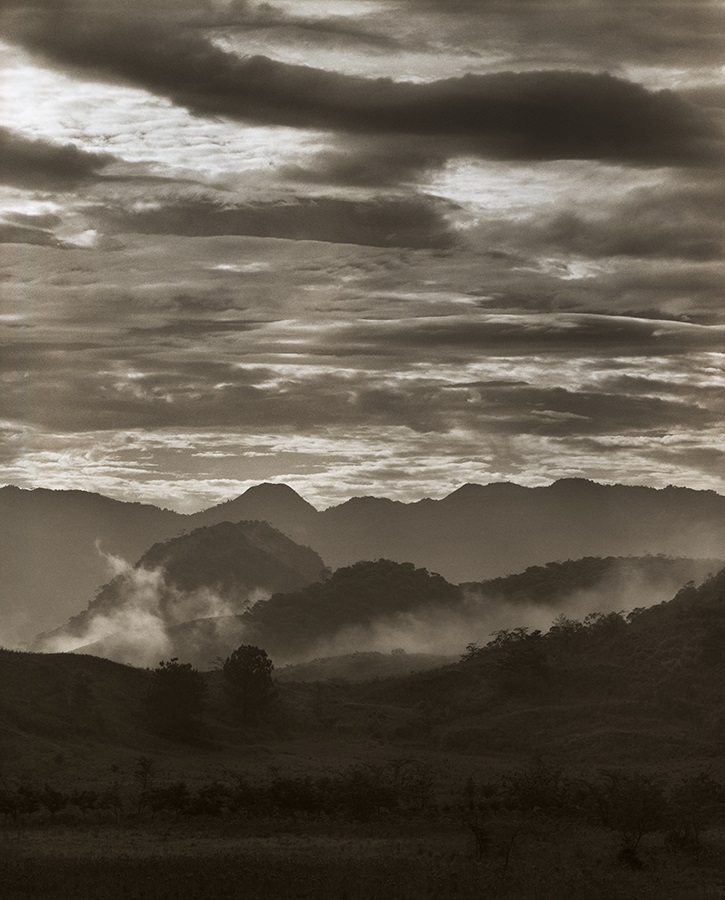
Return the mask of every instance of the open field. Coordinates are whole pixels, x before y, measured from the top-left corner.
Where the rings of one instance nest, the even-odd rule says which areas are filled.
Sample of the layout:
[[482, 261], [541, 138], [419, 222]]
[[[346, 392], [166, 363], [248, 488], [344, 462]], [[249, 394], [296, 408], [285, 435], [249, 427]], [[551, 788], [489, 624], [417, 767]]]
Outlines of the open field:
[[[111, 900], [158, 900], [201, 897], [228, 898], [336, 900], [391, 898], [398, 900], [465, 900], [484, 897], [565, 900], [569, 898], [679, 900], [714, 900], [725, 897], [724, 835], [719, 834], [697, 866], [690, 858], [667, 853], [660, 840], [650, 843], [643, 853], [644, 869], [632, 872], [615, 862], [611, 837], [567, 822], [533, 817], [525, 821], [500, 819], [493, 844], [482, 860], [476, 858], [471, 834], [458, 821], [414, 822], [391, 821], [361, 824], [265, 821], [233, 824], [208, 822], [192, 827], [171, 822], [140, 826], [44, 826], [0, 829], [0, 879], [4, 899], [39, 898], [50, 900], [76, 900], [101, 897]], [[508, 847], [515, 829], [520, 827], [512, 847]]]

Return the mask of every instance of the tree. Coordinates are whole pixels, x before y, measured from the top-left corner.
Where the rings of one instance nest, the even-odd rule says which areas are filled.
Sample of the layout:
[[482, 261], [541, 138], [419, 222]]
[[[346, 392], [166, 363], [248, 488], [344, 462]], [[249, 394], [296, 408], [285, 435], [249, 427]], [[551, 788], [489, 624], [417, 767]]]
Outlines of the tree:
[[272, 676], [274, 666], [266, 651], [256, 646], [242, 644], [223, 662], [222, 669], [226, 690], [234, 706], [240, 714], [243, 721], [255, 720], [265, 713], [276, 696], [276, 690]]
[[157, 669], [153, 670], [147, 696], [147, 708], [152, 721], [162, 732], [175, 737], [193, 736], [197, 728], [197, 719], [203, 710], [207, 687], [204, 676], [189, 663], [180, 663], [177, 657], [167, 661], [161, 661]]
[[493, 658], [495, 676], [503, 688], [509, 691], [523, 693], [541, 689], [547, 685], [550, 674], [550, 670], [545, 651], [545, 640], [539, 630], [531, 632], [525, 626], [512, 629], [504, 629], [494, 633], [494, 638], [486, 647], [495, 652]]
[[661, 776], [635, 772], [603, 771], [601, 784], [588, 786], [592, 794], [599, 817], [603, 825], [619, 835], [621, 842], [618, 857], [621, 862], [632, 868], [642, 868], [642, 863], [637, 854], [642, 838], [647, 834], [662, 829], [666, 823], [668, 808]]
[[702, 833], [715, 826], [722, 818], [725, 797], [722, 786], [706, 772], [684, 777], [671, 789], [669, 797], [672, 828], [667, 837], [668, 846], [672, 849], [692, 849], [698, 860], [702, 847]]

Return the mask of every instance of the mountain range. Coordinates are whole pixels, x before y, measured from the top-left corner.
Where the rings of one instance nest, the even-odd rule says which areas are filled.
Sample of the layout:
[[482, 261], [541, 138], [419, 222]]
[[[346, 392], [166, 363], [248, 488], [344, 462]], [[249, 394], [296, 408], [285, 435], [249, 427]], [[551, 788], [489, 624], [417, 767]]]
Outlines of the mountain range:
[[80, 491], [24, 490], [9, 486], [0, 490], [0, 642], [29, 641], [35, 634], [58, 626], [89, 603], [117, 564], [110, 556], [135, 562], [154, 544], [199, 527], [246, 520], [264, 520], [300, 544], [310, 546], [332, 570], [365, 559], [385, 558], [424, 567], [456, 583], [495, 578], [551, 561], [593, 556], [640, 556], [652, 554], [721, 559], [725, 554], [725, 497], [712, 492], [670, 487], [665, 489], [599, 484], [581, 479], [566, 479], [545, 487], [529, 488], [510, 483], [467, 484], [442, 499], [404, 503], [383, 498], [359, 497], [319, 512], [285, 484], [260, 484], [232, 500], [193, 515], [183, 515], [148, 505], [127, 503]]

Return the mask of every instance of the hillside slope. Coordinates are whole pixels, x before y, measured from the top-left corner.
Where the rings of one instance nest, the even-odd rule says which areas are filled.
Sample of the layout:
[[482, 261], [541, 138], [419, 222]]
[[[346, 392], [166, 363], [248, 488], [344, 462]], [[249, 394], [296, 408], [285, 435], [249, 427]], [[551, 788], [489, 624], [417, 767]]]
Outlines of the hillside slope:
[[481, 647], [472, 646], [458, 665], [384, 683], [357, 686], [353, 689], [359, 702], [399, 707], [401, 723], [397, 736], [452, 750], [500, 753], [545, 753], [591, 760], [612, 758], [649, 765], [683, 763], [695, 755], [720, 760], [725, 730], [725, 568], [699, 587], [686, 586], [671, 600], [626, 616], [615, 613], [590, 615], [585, 621], [560, 620], [546, 633], [518, 628], [507, 629], [485, 645], [486, 635], [478, 635]]
[[109, 569], [103, 552], [134, 561], [153, 543], [171, 536], [184, 527], [184, 516], [148, 505], [121, 502], [92, 493], [77, 491], [23, 490], [13, 487], [0, 488], [0, 646], [29, 640], [39, 632], [58, 625], [85, 605], [93, 596], [97, 587], [108, 579]]
[[395, 650], [389, 653], [375, 652], [357, 652], [341, 656], [318, 658], [302, 664], [285, 666], [276, 670], [275, 677], [278, 682], [360, 682], [403, 677], [418, 672], [442, 667], [457, 662], [457, 657], [431, 654], [408, 653], [401, 650]]
[[[493, 632], [516, 624], [547, 629], [558, 613], [582, 617], [592, 612], [631, 609], [663, 601], [689, 581], [701, 581], [720, 565], [715, 561], [699, 561], [653, 557], [639, 558], [592, 558], [532, 568], [513, 576], [459, 586], [412, 564], [381, 560], [362, 562], [338, 570], [331, 576], [295, 591], [281, 591], [259, 601], [241, 615], [233, 615], [228, 605], [219, 608], [219, 615], [211, 605], [191, 621], [193, 608], [187, 593], [183, 602], [187, 621], [168, 620], [164, 633], [168, 654], [189, 660], [207, 670], [217, 658], [226, 656], [242, 642], [264, 646], [278, 665], [308, 661], [316, 658], [380, 652], [387, 654], [396, 649], [436, 656], [459, 655], [475, 634], [485, 638]], [[133, 662], [132, 634], [125, 632], [84, 646], [82, 651]], [[143, 632], [136, 640], [144, 645]]]
[[75, 616], [64, 626], [37, 638], [35, 650], [70, 650], [92, 644], [97, 654], [124, 662], [147, 664], [158, 660], [161, 655], [174, 655], [173, 643], [168, 636], [169, 629], [191, 620], [217, 618], [242, 613], [249, 604], [280, 590], [294, 590], [325, 577], [327, 571], [321, 558], [312, 550], [298, 545], [265, 522], [224, 523], [201, 528], [151, 547], [133, 567], [126, 568], [102, 588], [86, 610]]
[[[372, 682], [327, 685], [279, 682], [279, 707], [284, 725], [273, 736], [279, 752], [294, 752], [295, 742], [306, 736], [305, 752], [314, 755], [314, 747], [329, 754], [338, 741], [381, 741], [390, 759], [425, 748], [426, 754], [465, 754], [469, 771], [475, 759], [511, 761], [538, 753], [592, 767], [614, 764], [683, 768], [709, 760], [719, 767], [725, 733], [725, 573], [724, 569], [699, 588], [686, 587], [671, 600], [626, 618], [618, 615], [595, 615], [585, 622], [562, 621], [544, 635], [513, 628], [479, 649], [472, 649], [460, 663], [416, 674]], [[88, 760], [114, 747], [171, 749], [174, 745], [153, 736], [152, 724], [144, 716], [143, 699], [149, 678], [146, 672], [91, 657], [0, 652], [0, 757], [19, 765], [42, 756], [48, 766], [56, 754], [82, 747]], [[226, 724], [220, 693], [212, 691], [205, 719], [206, 738], [244, 747], [250, 736]], [[71, 701], [78, 670], [88, 673], [93, 688], [88, 710], [79, 712]], [[182, 751], [198, 766], [198, 752], [192, 747]], [[218, 671], [206, 675], [212, 688], [219, 678]]]

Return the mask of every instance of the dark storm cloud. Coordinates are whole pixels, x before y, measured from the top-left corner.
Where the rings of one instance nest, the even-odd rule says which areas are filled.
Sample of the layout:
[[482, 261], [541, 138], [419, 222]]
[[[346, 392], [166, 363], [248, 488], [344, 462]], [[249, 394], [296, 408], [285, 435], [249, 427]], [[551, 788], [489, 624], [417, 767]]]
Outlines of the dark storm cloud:
[[387, 247], [442, 248], [452, 245], [453, 238], [444, 217], [449, 206], [441, 201], [423, 198], [355, 201], [331, 198], [301, 198], [285, 203], [261, 203], [232, 206], [208, 199], [181, 199], [138, 212], [98, 207], [89, 211], [101, 217], [108, 227], [120, 232], [193, 236], [243, 235]]
[[495, 46], [520, 48], [519, 57], [551, 54], [560, 59], [608, 64], [631, 61], [661, 66], [663, 58], [673, 65], [721, 64], [722, 58], [722, 35], [725, 28], [725, 9], [722, 4], [711, 0], [618, 0], [572, 0], [554, 3], [543, 0], [401, 0], [401, 13], [435, 14], [441, 42], [455, 41], [460, 46], [478, 46], [491, 39]]
[[502, 408], [510, 414], [511, 410], [519, 410], [518, 415], [513, 415], [510, 424], [514, 432], [521, 428], [533, 433], [564, 436], [568, 434], [640, 432], [654, 430], [664, 430], [674, 427], [705, 427], [716, 423], [719, 419], [713, 412], [696, 403], [649, 395], [639, 395], [632, 393], [612, 393], [596, 390], [518, 388], [506, 394]]
[[18, 225], [0, 222], [0, 244], [26, 244], [40, 246], [60, 247], [63, 244], [57, 239], [53, 233], [44, 229], [20, 226]]
[[599, 273], [595, 277], [566, 280], [550, 277], [533, 279], [526, 291], [526, 280], [507, 286], [496, 299], [496, 305], [502, 307], [559, 310], [571, 309], [604, 314], [618, 313], [649, 319], [668, 319], [677, 318], [702, 324], [725, 324], [725, 316], [722, 306], [722, 286], [725, 275], [721, 264], [686, 262], [653, 258], [648, 260], [620, 259], [616, 268]]
[[718, 409], [725, 413], [725, 393], [718, 383], [704, 384], [672, 379], [629, 375], [625, 374], [601, 379], [600, 383], [603, 390], [621, 393], [629, 395], [656, 396], [665, 396], [676, 399], [682, 399], [690, 402], [697, 401], [706, 402], [710, 409]]
[[54, 214], [35, 214], [13, 213], [6, 213], [4, 217], [7, 221], [20, 226], [38, 228], [47, 230], [56, 227], [62, 223], [62, 218]]
[[[690, 466], [718, 477], [725, 471], [725, 451], [715, 446], [687, 446], [686, 451], [687, 460]], [[665, 463], [672, 462], [672, 450], [655, 446], [648, 451], [653, 462]]]
[[415, 181], [426, 171], [438, 168], [444, 164], [448, 156], [455, 156], [458, 150], [454, 145], [446, 146], [444, 142], [428, 140], [412, 143], [408, 140], [398, 138], [378, 139], [374, 138], [341, 136], [336, 147], [316, 154], [311, 163], [304, 165], [288, 165], [282, 168], [280, 174], [288, 179], [315, 184], [331, 184], [379, 188], [394, 186]]
[[381, 355], [415, 353], [430, 357], [478, 354], [490, 356], [508, 356], [550, 353], [577, 356], [613, 355], [617, 356], [658, 355], [676, 355], [705, 350], [722, 350], [725, 345], [725, 327], [695, 325], [676, 322], [599, 315], [550, 313], [545, 315], [462, 317], [442, 317], [393, 321], [362, 322], [336, 330], [317, 349], [320, 354], [340, 355], [359, 354]]
[[456, 152], [501, 159], [603, 159], [646, 165], [686, 165], [708, 163], [722, 158], [722, 135], [702, 111], [669, 91], [654, 92], [611, 75], [563, 71], [512, 72], [458, 77], [430, 83], [396, 82], [388, 78], [368, 79], [273, 61], [265, 57], [241, 58], [221, 50], [192, 31], [148, 21], [115, 21], [90, 18], [69, 27], [66, 17], [28, 11], [11, 19], [10, 36], [56, 63], [89, 71], [100, 77], [136, 84], [204, 116], [220, 115], [251, 122], [364, 134], [424, 136], [454, 142]]
[[32, 189], [57, 189], [70, 188], [84, 181], [97, 178], [101, 170], [116, 159], [110, 155], [85, 152], [72, 145], [60, 145], [41, 140], [30, 139], [5, 127], [0, 127], [0, 182]]
[[725, 252], [725, 182], [720, 178], [690, 183], [675, 181], [669, 184], [632, 190], [621, 203], [609, 209], [601, 206], [594, 209], [591, 215], [579, 212], [563, 211], [540, 221], [531, 221], [525, 225], [503, 225], [498, 237], [505, 240], [507, 234], [522, 245], [528, 245], [541, 251], [562, 251], [590, 258], [621, 256], [639, 258], [667, 258], [705, 262], [722, 258]]
[[224, 334], [240, 334], [256, 330], [260, 326], [268, 323], [232, 318], [224, 319], [196, 318], [185, 320], [176, 320], [163, 323], [129, 328], [127, 332], [129, 337], [145, 340], [168, 340], [171, 344], [184, 341], [189, 338], [201, 339]]
[[562, 249], [591, 258], [622, 256], [641, 258], [676, 258], [697, 261], [715, 260], [723, 257], [724, 230], [721, 221], [688, 222], [680, 218], [662, 218], [659, 210], [655, 209], [639, 210], [629, 219], [622, 218], [607, 222], [588, 220], [576, 214], [560, 214], [548, 222], [541, 245]]

